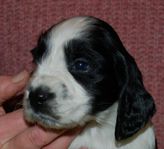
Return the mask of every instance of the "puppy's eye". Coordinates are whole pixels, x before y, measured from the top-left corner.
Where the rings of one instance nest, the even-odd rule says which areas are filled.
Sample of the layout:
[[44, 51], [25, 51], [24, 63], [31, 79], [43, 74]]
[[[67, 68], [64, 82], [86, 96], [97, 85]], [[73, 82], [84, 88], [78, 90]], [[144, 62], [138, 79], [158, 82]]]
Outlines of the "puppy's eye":
[[73, 66], [73, 68], [75, 71], [86, 72], [89, 70], [90, 66], [88, 62], [84, 60], [79, 60], [75, 61], [75, 62]]

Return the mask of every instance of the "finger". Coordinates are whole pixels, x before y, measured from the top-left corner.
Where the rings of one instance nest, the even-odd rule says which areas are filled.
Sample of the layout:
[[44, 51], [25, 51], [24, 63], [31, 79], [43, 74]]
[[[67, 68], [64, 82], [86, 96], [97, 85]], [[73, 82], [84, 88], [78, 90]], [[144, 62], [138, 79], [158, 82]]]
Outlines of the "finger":
[[55, 131], [57, 132], [51, 131], [47, 131], [37, 126], [33, 126], [35, 127], [32, 127], [26, 130], [22, 133], [17, 136], [5, 144], [2, 148], [3, 149], [11, 149], [15, 148], [24, 149], [39, 149], [48, 144], [63, 133], [64, 132]]
[[45, 149], [68, 149], [68, 147], [69, 147], [71, 143], [77, 135], [81, 132], [81, 128], [76, 129], [72, 130], [71, 130], [65, 133], [60, 137], [55, 140], [50, 144], [42, 148]]
[[5, 109], [4, 111], [3, 107], [0, 107], [0, 116], [3, 116], [5, 113]]
[[3, 144], [18, 134], [26, 129], [27, 129], [28, 126], [27, 125], [23, 118], [23, 113], [22, 111], [24, 110], [18, 110], [16, 111], [15, 111], [11, 113], [9, 113], [1, 117], [0, 118], [0, 141], [1, 141], [0, 143]]
[[9, 98], [15, 95], [22, 90], [25, 86], [29, 78], [29, 73], [26, 71], [22, 71], [22, 72], [13, 77], [9, 76], [0, 76], [0, 83], [1, 81], [0, 86], [0, 104]]

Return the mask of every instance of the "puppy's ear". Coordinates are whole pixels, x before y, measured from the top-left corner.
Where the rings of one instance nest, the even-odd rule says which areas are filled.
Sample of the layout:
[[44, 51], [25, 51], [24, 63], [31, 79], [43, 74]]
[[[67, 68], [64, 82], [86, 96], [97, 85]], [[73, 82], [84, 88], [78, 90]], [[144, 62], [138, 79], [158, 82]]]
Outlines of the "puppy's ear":
[[30, 51], [32, 55], [33, 59], [33, 62], [36, 63], [37, 55], [37, 49], [38, 51], [37, 47], [35, 48], [34, 48]]
[[153, 100], [151, 96], [146, 90], [143, 84], [141, 72], [139, 70], [133, 58], [127, 53], [125, 49], [122, 51], [116, 51], [114, 58], [115, 68], [115, 72], [118, 83], [120, 90], [117, 118], [116, 122], [115, 135], [117, 141], [128, 138], [145, 126], [145, 125], [150, 119], [153, 115], [155, 111], [155, 106]]
[[31, 53], [33, 57], [33, 62], [35, 63], [39, 63], [45, 54], [47, 50], [47, 42], [46, 44], [47, 38], [47, 32], [43, 33], [42, 33], [39, 38], [38, 41], [37, 45], [33, 50], [32, 48]]

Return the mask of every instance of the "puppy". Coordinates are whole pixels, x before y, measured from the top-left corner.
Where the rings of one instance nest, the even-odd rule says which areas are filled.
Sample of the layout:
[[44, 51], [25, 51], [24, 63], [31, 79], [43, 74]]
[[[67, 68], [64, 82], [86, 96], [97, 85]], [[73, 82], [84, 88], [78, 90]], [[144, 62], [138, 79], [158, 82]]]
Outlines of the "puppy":
[[84, 130], [81, 133], [72, 143], [68, 149], [78, 149], [81, 147], [86, 147], [89, 149], [155, 149], [155, 140], [153, 127], [150, 121], [151, 118], [155, 112], [155, 106], [152, 97], [146, 90], [143, 84], [141, 73], [138, 68], [133, 58], [126, 50], [115, 31], [105, 22], [99, 19], [92, 17], [83, 16], [81, 17], [75, 17], [56, 24], [39, 37], [37, 47], [32, 50], [33, 57], [37, 65], [37, 67], [30, 81], [25, 94], [24, 107], [25, 119], [32, 123], [37, 123], [45, 128], [56, 129], [68, 129], [79, 126], [85, 126]]

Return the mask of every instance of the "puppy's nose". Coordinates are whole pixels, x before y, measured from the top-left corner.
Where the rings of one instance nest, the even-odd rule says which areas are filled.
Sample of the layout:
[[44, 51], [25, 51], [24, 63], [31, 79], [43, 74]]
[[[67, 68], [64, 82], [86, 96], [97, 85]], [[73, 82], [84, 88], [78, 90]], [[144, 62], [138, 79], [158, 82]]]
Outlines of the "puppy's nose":
[[53, 99], [55, 97], [55, 93], [51, 93], [48, 88], [43, 87], [39, 87], [35, 89], [31, 89], [29, 93], [29, 99], [31, 106], [35, 108], [39, 106], [43, 105], [48, 101], [51, 99]]

